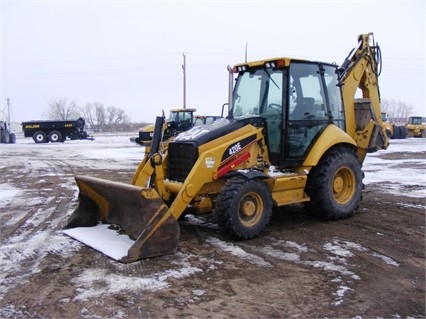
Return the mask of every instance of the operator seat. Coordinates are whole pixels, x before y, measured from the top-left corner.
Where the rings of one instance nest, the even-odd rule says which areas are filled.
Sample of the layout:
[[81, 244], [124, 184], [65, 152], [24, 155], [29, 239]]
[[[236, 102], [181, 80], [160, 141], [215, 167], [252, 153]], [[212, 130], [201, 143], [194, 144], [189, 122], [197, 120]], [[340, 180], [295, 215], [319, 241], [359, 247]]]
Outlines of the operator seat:
[[298, 101], [296, 106], [290, 116], [290, 120], [302, 120], [307, 119], [311, 116], [315, 116], [316, 114], [315, 105], [315, 99], [311, 97], [304, 97], [306, 98], [302, 98]]

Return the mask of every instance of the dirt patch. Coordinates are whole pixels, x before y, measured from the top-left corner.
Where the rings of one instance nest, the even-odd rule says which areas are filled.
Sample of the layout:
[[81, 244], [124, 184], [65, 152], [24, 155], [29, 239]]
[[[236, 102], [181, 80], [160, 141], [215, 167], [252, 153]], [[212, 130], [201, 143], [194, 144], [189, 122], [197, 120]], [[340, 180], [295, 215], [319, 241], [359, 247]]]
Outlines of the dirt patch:
[[[2, 269], [0, 288], [0, 317], [27, 318], [119, 318], [198, 317], [202, 318], [283, 317], [425, 317], [425, 198], [415, 198], [386, 193], [382, 184], [366, 184], [360, 211], [352, 218], [335, 222], [320, 221], [306, 215], [301, 204], [275, 210], [272, 219], [263, 236], [249, 241], [232, 241], [222, 235], [213, 216], [188, 216], [180, 222], [181, 236], [177, 254], [145, 260], [130, 264], [120, 264], [60, 233], [67, 217], [77, 205], [77, 188], [72, 180], [75, 173], [126, 182], [132, 177], [132, 167], [113, 169], [118, 165], [111, 159], [83, 159], [69, 157], [66, 147], [54, 152], [55, 158], [43, 155], [43, 151], [32, 146], [30, 155], [26, 147], [17, 144], [15, 148], [9, 147], [0, 154], [3, 165], [0, 169], [2, 180], [16, 190], [16, 201], [3, 201], [0, 208]], [[408, 158], [405, 152], [380, 155], [387, 160]], [[425, 169], [422, 163], [407, 162], [400, 165]], [[409, 154], [410, 159], [424, 159], [425, 152]], [[414, 182], [411, 187], [425, 187]]]

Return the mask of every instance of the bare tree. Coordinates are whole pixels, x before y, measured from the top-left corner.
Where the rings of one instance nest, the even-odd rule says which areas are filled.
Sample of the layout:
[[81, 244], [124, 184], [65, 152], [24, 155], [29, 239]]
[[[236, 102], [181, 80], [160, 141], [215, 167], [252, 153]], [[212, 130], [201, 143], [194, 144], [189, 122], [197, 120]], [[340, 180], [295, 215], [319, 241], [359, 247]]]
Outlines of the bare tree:
[[102, 130], [106, 128], [106, 117], [105, 108], [103, 104], [100, 104], [96, 106], [95, 111], [97, 121], [98, 129]]
[[71, 101], [69, 104], [65, 98], [56, 98], [48, 102], [47, 118], [53, 120], [66, 120], [77, 119], [79, 116], [79, 111], [75, 101]]
[[413, 110], [413, 106], [404, 102], [399, 101], [384, 99], [382, 99], [381, 103], [381, 107], [382, 111], [388, 113], [389, 116], [394, 119], [398, 121], [405, 121], [405, 119], [412, 115]]
[[124, 110], [112, 106], [108, 106], [106, 110], [107, 126], [108, 124], [109, 129], [113, 130], [117, 130], [117, 129], [120, 125], [125, 123], [128, 122], [128, 118]]
[[89, 124], [92, 128], [96, 130], [103, 129], [105, 125], [105, 113], [104, 106], [102, 103], [98, 102], [94, 102], [92, 103], [87, 103], [82, 109], [83, 114], [85, 118], [87, 124]]
[[106, 108], [102, 103], [98, 102], [94, 102], [92, 103], [88, 103], [83, 107], [82, 111], [87, 123], [95, 130], [111, 131], [115, 131], [120, 129], [128, 123], [128, 118], [124, 110], [111, 106]]

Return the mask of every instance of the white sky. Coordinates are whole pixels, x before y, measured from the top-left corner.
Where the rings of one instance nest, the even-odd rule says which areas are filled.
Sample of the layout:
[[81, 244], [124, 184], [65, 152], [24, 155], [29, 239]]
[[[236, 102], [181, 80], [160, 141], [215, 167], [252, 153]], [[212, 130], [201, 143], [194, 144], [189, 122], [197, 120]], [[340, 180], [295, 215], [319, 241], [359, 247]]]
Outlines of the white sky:
[[381, 97], [412, 104], [416, 114], [426, 116], [426, 73], [425, 69], [426, 9], [424, 1], [274, 1], [270, 0], [246, 1], [202, 1], [35, 1], [1, 0], [0, 111], [5, 111], [6, 98], [10, 99], [13, 121], [44, 119], [48, 102], [57, 98], [65, 98], [80, 105], [93, 102], [124, 109], [133, 121], [153, 121], [163, 110], [183, 106], [183, 91], [182, 52], [186, 54], [187, 76], [187, 107], [196, 108], [199, 114], [220, 114], [221, 106], [227, 99], [227, 66], [244, 61], [244, 50], [248, 42], [248, 60], [279, 56], [288, 56], [341, 64], [349, 52], [356, 44], [358, 34], [372, 32], [382, 49], [383, 71], [380, 79]]

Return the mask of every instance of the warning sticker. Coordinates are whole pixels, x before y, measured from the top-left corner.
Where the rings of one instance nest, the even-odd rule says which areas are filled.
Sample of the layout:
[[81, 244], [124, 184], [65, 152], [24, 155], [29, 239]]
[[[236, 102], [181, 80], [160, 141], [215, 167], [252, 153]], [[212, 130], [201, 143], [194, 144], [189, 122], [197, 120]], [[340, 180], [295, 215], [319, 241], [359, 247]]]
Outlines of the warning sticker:
[[213, 157], [209, 157], [211, 158], [206, 158], [205, 161], [206, 168], [213, 168], [215, 163], [215, 158]]

